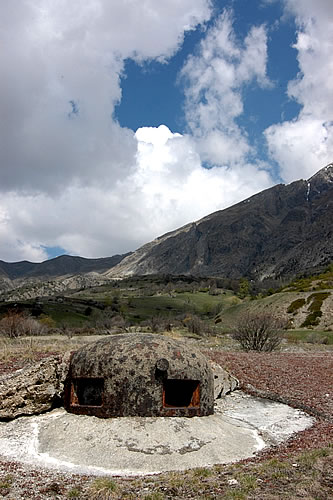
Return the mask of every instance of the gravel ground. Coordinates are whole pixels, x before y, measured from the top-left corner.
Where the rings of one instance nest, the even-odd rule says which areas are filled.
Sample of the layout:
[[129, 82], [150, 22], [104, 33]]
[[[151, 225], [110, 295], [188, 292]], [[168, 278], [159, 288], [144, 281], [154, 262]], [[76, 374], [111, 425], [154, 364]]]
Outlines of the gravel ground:
[[230, 370], [240, 381], [240, 388], [249, 393], [284, 403], [294, 407], [299, 408], [316, 417], [317, 421], [312, 428], [298, 434], [293, 439], [282, 445], [276, 450], [264, 452], [265, 457], [277, 453], [281, 456], [292, 452], [326, 446], [333, 442], [333, 353], [322, 352], [310, 353], [269, 353], [215, 352], [209, 351], [207, 354], [215, 361]]

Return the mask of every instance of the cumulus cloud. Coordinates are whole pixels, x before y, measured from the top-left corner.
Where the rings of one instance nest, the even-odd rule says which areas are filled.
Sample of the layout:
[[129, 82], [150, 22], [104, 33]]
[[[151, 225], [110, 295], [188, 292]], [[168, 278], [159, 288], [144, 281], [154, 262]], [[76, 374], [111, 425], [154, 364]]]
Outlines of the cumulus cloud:
[[[1, 232], [0, 257], [10, 260], [29, 258], [35, 261], [46, 256], [42, 246], [52, 241], [63, 245], [66, 250], [89, 255], [97, 255], [95, 238], [113, 241], [118, 238], [121, 242], [123, 233], [109, 235], [106, 220], [104, 231], [96, 236], [93, 224], [89, 227], [80, 221], [81, 216], [87, 216], [85, 209], [86, 200], [95, 215], [102, 219], [104, 206], [117, 197], [116, 186], [131, 176], [136, 167], [137, 141], [132, 131], [121, 127], [113, 118], [114, 107], [121, 99], [120, 79], [124, 69], [124, 60], [129, 57], [139, 62], [152, 59], [166, 62], [181, 46], [185, 32], [208, 20], [211, 14], [210, 0], [185, 0], [181, 2], [145, 0], [126, 2], [111, 0], [71, 0], [23, 0], [19, 2], [2, 2], [0, 9], [0, 43], [6, 50], [0, 51], [2, 74], [0, 81], [0, 175], [1, 209], [5, 216], [0, 219]], [[121, 209], [113, 205], [114, 213], [106, 212], [109, 218], [122, 220]], [[106, 244], [103, 253], [108, 255], [114, 251], [111, 243], [108, 252]], [[92, 241], [81, 247], [75, 241]], [[82, 238], [74, 236], [83, 228]]]
[[[211, 10], [210, 0], [191, 0], [158, 2], [151, 0], [124, 2], [101, 0], [37, 0], [33, 2], [22, 0], [18, 9], [12, 1], [1, 3], [1, 43], [9, 49], [0, 53], [4, 77], [0, 81], [0, 103], [2, 119], [0, 126], [0, 258], [9, 261], [25, 259], [38, 261], [47, 258], [45, 247], [60, 246], [70, 253], [90, 257], [107, 256], [132, 250], [155, 237], [238, 201], [273, 184], [266, 164], [248, 160], [253, 150], [244, 131], [236, 123], [243, 110], [243, 90], [254, 82], [261, 86], [270, 85], [266, 74], [267, 38], [264, 26], [253, 27], [242, 41], [234, 35], [231, 13], [225, 12], [207, 32], [196, 55], [189, 58], [181, 75], [186, 82], [186, 116], [189, 126], [187, 135], [173, 133], [165, 126], [140, 128], [136, 132], [120, 127], [113, 115], [115, 105], [121, 101], [120, 83], [126, 57], [141, 62], [154, 59], [164, 63], [180, 48], [185, 32], [208, 20]], [[212, 168], [203, 168], [204, 160]]]
[[333, 131], [333, 83], [332, 79], [333, 69], [333, 3], [329, 0], [285, 0], [286, 9], [295, 16], [297, 28], [297, 40], [294, 45], [297, 55], [300, 70], [297, 78], [289, 83], [288, 90], [288, 95], [291, 99], [295, 99], [302, 107], [297, 119], [270, 126], [266, 131], [266, 136], [271, 155], [280, 164], [282, 177], [287, 181], [294, 180], [301, 172], [308, 178], [322, 166], [332, 161]]
[[[195, 54], [189, 57], [181, 73], [181, 78], [185, 85], [185, 115], [188, 125], [187, 134], [172, 133], [166, 126], [141, 128], [135, 132], [120, 126], [114, 117], [114, 108], [121, 100], [121, 79], [126, 58], [131, 58], [140, 63], [154, 59], [166, 64], [182, 44], [184, 33], [207, 21], [212, 11], [210, 0], [185, 0], [181, 2], [146, 0], [123, 2], [112, 0], [23, 0], [18, 3], [10, 1], [1, 3], [0, 28], [0, 44], [7, 49], [0, 52], [2, 75], [0, 82], [0, 259], [11, 261], [24, 259], [41, 261], [47, 257], [45, 247], [60, 246], [70, 253], [90, 257], [107, 256], [132, 250], [155, 237], [238, 201], [272, 185], [269, 166], [255, 159], [256, 151], [237, 121], [243, 112], [244, 93], [253, 85], [264, 87], [271, 86], [267, 74], [267, 36], [265, 26], [253, 26], [242, 40], [235, 36], [231, 12], [225, 11], [206, 32]], [[271, 155], [280, 165], [282, 177], [287, 181], [309, 176], [329, 161], [333, 143], [332, 96], [333, 37], [332, 33], [333, 5], [331, 0], [283, 0], [289, 12], [295, 17], [298, 31], [294, 50], [298, 55], [300, 74], [288, 85], [288, 96], [301, 104], [302, 110], [295, 120], [272, 125], [265, 133]]]
[[0, 106], [2, 118], [0, 128], [1, 164], [6, 166], [0, 170], [0, 189], [57, 190], [71, 183], [112, 183], [120, 176], [125, 175], [133, 163], [136, 145], [133, 135], [110, 120], [115, 104], [121, 100], [120, 78], [125, 59], [131, 57], [139, 61], [154, 58], [166, 61], [179, 47], [186, 32], [210, 16], [209, 0], [158, 3], [153, 0], [123, 2], [102, 0], [72, 1], [62, 0], [24, 0], [17, 5], [13, 2], [2, 2], [0, 19], [1, 31], [1, 45], [7, 49], [0, 54], [3, 77], [0, 81]]
[[[10, 234], [8, 246], [1, 245], [3, 259], [11, 260], [13, 251], [21, 258], [40, 260], [46, 257], [44, 249], [37, 247], [42, 236], [44, 245], [64, 247], [69, 253], [87, 256], [105, 256], [133, 249], [157, 236], [240, 200], [269, 185], [271, 181], [265, 170], [258, 171], [253, 165], [246, 164], [233, 169], [219, 168], [203, 169], [192, 137], [172, 133], [165, 125], [157, 128], [144, 127], [138, 130], [135, 135], [137, 146], [136, 167], [124, 178], [118, 180], [112, 188], [103, 189], [99, 186], [70, 186], [53, 198], [44, 193], [23, 196], [15, 193], [6, 193], [0, 202], [0, 229], [4, 242]], [[23, 245], [23, 241], [29, 241], [31, 246]]]
[[201, 42], [199, 51], [197, 55], [190, 56], [182, 72], [182, 77], [186, 83], [186, 118], [191, 131], [197, 139], [203, 158], [210, 163], [220, 165], [233, 165], [245, 160], [251, 151], [247, 137], [237, 124], [236, 120], [243, 112], [243, 89], [255, 80], [261, 87], [270, 85], [266, 72], [267, 54], [267, 37], [265, 27], [261, 26], [252, 27], [243, 41], [237, 40], [232, 24], [232, 13], [225, 10], [221, 16], [217, 19], [215, 25]]
[[320, 168], [332, 161], [333, 139], [333, 130], [331, 122], [324, 122], [319, 118], [304, 115], [302, 112], [297, 119], [292, 121], [269, 127], [265, 133], [269, 146], [271, 155], [278, 161], [281, 169], [281, 175], [286, 182], [290, 182], [297, 179], [301, 176], [305, 179], [309, 178]]

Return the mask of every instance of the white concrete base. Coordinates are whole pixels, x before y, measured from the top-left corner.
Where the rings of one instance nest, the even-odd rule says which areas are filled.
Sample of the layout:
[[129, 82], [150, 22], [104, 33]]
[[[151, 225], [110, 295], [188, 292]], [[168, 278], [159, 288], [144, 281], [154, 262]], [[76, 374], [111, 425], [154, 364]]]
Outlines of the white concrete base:
[[130, 476], [150, 474], [233, 462], [250, 457], [263, 448], [280, 442], [313, 424], [314, 419], [302, 412], [285, 405], [258, 398], [254, 398], [238, 390], [217, 402], [215, 414], [207, 417], [180, 418], [170, 417], [134, 417], [103, 419], [86, 416], [69, 414], [64, 410], [56, 410], [44, 415], [32, 417], [23, 417], [8, 423], [0, 423], [0, 454], [8, 459], [75, 473]]

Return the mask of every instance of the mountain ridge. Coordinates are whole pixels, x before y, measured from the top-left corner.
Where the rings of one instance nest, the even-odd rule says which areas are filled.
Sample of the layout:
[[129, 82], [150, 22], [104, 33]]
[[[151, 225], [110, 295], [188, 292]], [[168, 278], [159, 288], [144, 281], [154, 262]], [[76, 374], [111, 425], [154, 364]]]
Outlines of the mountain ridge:
[[121, 261], [125, 257], [129, 255], [129, 253], [121, 255], [115, 255], [111, 257], [92, 259], [85, 258], [77, 256], [63, 255], [45, 261], [41, 263], [35, 263], [27, 261], [22, 261], [10, 263], [0, 260], [0, 277], [12, 280], [26, 278], [56, 277], [83, 273], [98, 272], [102, 273], [108, 270]]
[[121, 255], [96, 259], [88, 259], [77, 256], [64, 255], [39, 263], [24, 261], [9, 263], [0, 260], [0, 278], [4, 284], [10, 280], [54, 278], [64, 276], [97, 273], [106, 280], [134, 275], [159, 274], [205, 276], [221, 276], [231, 278], [245, 277], [255, 280], [263, 280], [267, 278], [293, 277], [298, 273], [315, 271], [322, 268], [333, 261], [333, 229], [331, 220], [333, 211], [333, 163], [330, 163], [307, 180], [302, 179], [288, 184], [278, 184], [225, 209], [217, 211], [202, 218], [162, 235], [140, 247], [136, 251]]
[[313, 270], [329, 264], [333, 259], [333, 242], [331, 216], [333, 211], [333, 164], [329, 164], [307, 180], [298, 180], [286, 185], [278, 184], [225, 209], [213, 213], [174, 231], [167, 233], [138, 249], [105, 274], [110, 278], [146, 274], [188, 274], [206, 276], [222, 276], [234, 278], [245, 276], [251, 279], [260, 280], [285, 276], [291, 277], [300, 272]]

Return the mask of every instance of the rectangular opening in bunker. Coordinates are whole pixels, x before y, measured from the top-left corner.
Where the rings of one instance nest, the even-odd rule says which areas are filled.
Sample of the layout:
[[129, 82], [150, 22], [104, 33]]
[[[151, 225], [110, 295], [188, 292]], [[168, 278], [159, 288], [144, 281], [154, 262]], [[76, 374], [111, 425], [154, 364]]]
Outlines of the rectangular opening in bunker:
[[163, 383], [163, 406], [166, 407], [187, 408], [188, 407], [198, 407], [200, 404], [200, 382], [196, 380], [167, 379]]
[[77, 378], [72, 380], [72, 392], [71, 403], [75, 405], [90, 406], [102, 406], [103, 399], [104, 383], [104, 378]]

